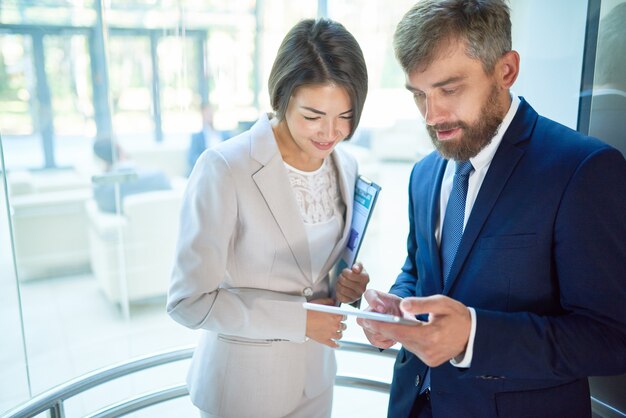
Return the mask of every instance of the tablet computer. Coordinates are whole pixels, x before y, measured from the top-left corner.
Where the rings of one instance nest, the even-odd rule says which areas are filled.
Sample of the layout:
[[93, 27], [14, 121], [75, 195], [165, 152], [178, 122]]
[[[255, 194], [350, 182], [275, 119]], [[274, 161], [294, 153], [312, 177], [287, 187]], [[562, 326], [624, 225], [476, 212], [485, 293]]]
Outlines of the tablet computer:
[[392, 315], [366, 311], [353, 308], [348, 308], [304, 302], [303, 305], [304, 309], [340, 315], [348, 315], [360, 318], [391, 323], [414, 326], [415, 326], [421, 323], [416, 320], [412, 320]]

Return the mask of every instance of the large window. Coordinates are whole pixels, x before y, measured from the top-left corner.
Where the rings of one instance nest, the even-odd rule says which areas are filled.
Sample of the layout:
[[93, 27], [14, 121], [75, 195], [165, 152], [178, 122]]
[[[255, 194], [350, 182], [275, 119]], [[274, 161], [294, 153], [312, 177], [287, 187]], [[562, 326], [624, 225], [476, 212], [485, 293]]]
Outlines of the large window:
[[[0, 333], [3, 337], [0, 353], [0, 414], [34, 395], [89, 371], [133, 357], [196, 342], [197, 334], [173, 322], [163, 310], [178, 221], [178, 210], [189, 167], [188, 154], [191, 135], [202, 129], [201, 103], [213, 105], [215, 127], [235, 134], [270, 108], [266, 81], [276, 52], [285, 33], [300, 19], [326, 15], [343, 23], [356, 37], [365, 53], [370, 79], [369, 93], [360, 127], [346, 148], [356, 156], [361, 171], [383, 187], [360, 257], [372, 277], [370, 287], [385, 290], [394, 282], [406, 255], [408, 177], [413, 164], [433, 149], [412, 98], [404, 87], [404, 76], [393, 55], [392, 38], [396, 23], [416, 0], [325, 0], [301, 2], [286, 0], [29, 0], [0, 0], [0, 293]], [[526, 98], [540, 113], [577, 129], [588, 23], [592, 16], [585, 2], [530, 0], [512, 3], [514, 48], [521, 52], [521, 73], [512, 91]], [[104, 137], [116, 143], [113, 162], [165, 173], [171, 187], [153, 200], [123, 203], [118, 190], [125, 177], [111, 175], [106, 164], [94, 155], [94, 142]], [[77, 416], [136, 393], [183, 381], [186, 363], [160, 373], [137, 377], [84, 396], [66, 405], [68, 416]], [[385, 416], [385, 396], [358, 396], [360, 417]], [[117, 186], [113, 211], [101, 211], [93, 199], [93, 188], [102, 183]], [[590, 110], [590, 131], [601, 125], [599, 92], [625, 92], [626, 86], [595, 86]], [[596, 10], [598, 52], [609, 13], [624, 1], [606, 0]], [[363, 374], [361, 358], [339, 354], [340, 373]], [[391, 360], [374, 360], [367, 375], [386, 381], [391, 379]], [[163, 416], [192, 416], [195, 412], [184, 399]], [[353, 321], [343, 338], [364, 343], [365, 337]], [[356, 412], [355, 401], [341, 396], [335, 398], [339, 418], [344, 404]], [[607, 59], [599, 51], [593, 66], [602, 67]], [[626, 54], [622, 48], [614, 53], [623, 60]]]

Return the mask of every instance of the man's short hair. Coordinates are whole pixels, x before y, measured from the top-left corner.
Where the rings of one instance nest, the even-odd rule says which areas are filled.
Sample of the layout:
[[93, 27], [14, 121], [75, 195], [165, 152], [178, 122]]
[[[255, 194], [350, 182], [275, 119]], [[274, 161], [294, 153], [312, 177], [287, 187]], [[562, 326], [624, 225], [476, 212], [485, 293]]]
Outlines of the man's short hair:
[[512, 49], [510, 12], [506, 0], [419, 0], [404, 16], [398, 24], [394, 36], [394, 46], [396, 57], [407, 74], [415, 70], [424, 71], [442, 53], [446, 52], [446, 46], [462, 40], [465, 44], [466, 52], [469, 57], [480, 60], [486, 73], [491, 74], [499, 58]]

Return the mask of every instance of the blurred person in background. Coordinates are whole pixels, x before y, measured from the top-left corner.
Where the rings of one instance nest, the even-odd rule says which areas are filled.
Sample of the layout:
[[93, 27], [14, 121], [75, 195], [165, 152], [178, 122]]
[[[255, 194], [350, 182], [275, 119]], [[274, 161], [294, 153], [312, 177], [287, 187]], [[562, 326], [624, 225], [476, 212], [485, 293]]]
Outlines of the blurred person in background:
[[[94, 199], [101, 211], [113, 213], [117, 212], [116, 185], [119, 185], [120, 204], [126, 196], [153, 191], [166, 190], [171, 189], [171, 184], [166, 174], [160, 170], [146, 169], [137, 166], [126, 154], [120, 145], [107, 137], [94, 140], [93, 149], [94, 155], [103, 163], [104, 176], [97, 176], [101, 179], [93, 184]], [[122, 211], [123, 204], [119, 209]]]
[[214, 146], [228, 138], [228, 132], [219, 131], [214, 128], [214, 107], [208, 102], [203, 102], [201, 106], [202, 124], [202, 130], [191, 135], [188, 153], [188, 174], [190, 173], [198, 158], [206, 149]]

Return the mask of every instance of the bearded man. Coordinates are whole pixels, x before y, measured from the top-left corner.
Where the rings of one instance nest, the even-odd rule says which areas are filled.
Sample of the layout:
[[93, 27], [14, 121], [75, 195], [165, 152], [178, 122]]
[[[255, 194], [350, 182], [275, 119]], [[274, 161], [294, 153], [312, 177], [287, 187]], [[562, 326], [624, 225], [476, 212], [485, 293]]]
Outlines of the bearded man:
[[400, 20], [394, 38], [395, 53], [406, 74], [406, 85], [426, 123], [437, 150], [414, 165], [409, 184], [409, 231], [406, 262], [389, 293], [368, 289], [365, 294], [370, 310], [416, 319], [415, 327], [358, 319], [372, 345], [385, 349], [400, 341], [402, 345], [395, 364], [389, 404], [389, 417], [591, 417], [588, 376], [626, 373], [626, 162], [620, 152], [596, 139], [587, 137], [540, 115], [522, 98], [514, 96], [510, 90], [519, 73], [520, 55], [512, 49], [509, 10], [504, 0], [421, 0]]

